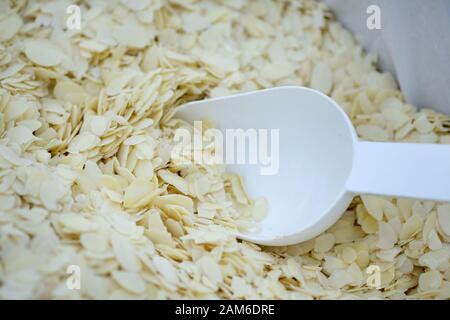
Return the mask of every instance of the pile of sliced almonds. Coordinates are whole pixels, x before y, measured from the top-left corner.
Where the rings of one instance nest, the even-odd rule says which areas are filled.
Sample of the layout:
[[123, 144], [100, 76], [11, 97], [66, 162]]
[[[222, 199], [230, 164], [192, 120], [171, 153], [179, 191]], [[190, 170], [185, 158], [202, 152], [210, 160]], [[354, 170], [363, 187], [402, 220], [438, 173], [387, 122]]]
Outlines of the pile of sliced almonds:
[[[175, 130], [182, 128], [193, 131], [190, 125], [173, 118], [174, 108], [187, 101], [287, 84], [310, 86], [334, 98], [347, 112], [362, 139], [377, 141], [410, 141], [432, 143], [450, 143], [450, 117], [425, 109], [419, 110], [405, 102], [391, 74], [377, 72], [375, 57], [366, 54], [355, 40], [334, 18], [326, 6], [314, 0], [279, 1], [223, 0], [214, 1], [146, 0], [98, 1], [80, 4], [81, 22], [79, 30], [66, 23], [74, 11], [67, 11], [69, 0], [0, 2], [0, 299], [27, 298], [135, 298], [352, 299], [450, 299], [450, 204], [368, 196], [355, 199], [342, 218], [331, 228], [315, 239], [289, 247], [262, 247], [236, 239], [232, 230], [253, 228], [264, 215], [265, 200], [248, 198], [240, 178], [218, 165], [188, 165], [172, 160], [170, 154]], [[371, 270], [379, 270], [379, 284], [374, 283]], [[67, 285], [79, 275], [80, 287]]]

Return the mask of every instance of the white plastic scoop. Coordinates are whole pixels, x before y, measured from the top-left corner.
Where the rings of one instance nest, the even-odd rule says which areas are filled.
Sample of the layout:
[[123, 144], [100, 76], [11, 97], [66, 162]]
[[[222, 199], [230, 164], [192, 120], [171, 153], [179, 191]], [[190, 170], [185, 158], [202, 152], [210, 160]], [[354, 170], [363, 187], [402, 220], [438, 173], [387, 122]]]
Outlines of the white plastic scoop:
[[261, 175], [260, 168], [264, 165], [246, 164], [227, 165], [227, 170], [243, 175], [246, 189], [251, 197], [265, 196], [268, 202], [268, 215], [261, 223], [261, 231], [254, 234], [238, 234], [239, 238], [263, 245], [290, 245], [313, 238], [334, 224], [347, 208], [355, 194], [371, 194], [443, 201], [450, 201], [450, 145], [430, 144], [359, 142], [353, 126], [346, 114], [332, 99], [317, 91], [308, 88], [288, 86], [189, 103], [179, 108], [176, 116], [190, 122], [206, 118], [214, 120], [217, 128], [223, 132], [227, 129], [279, 129], [279, 169], [276, 175]]

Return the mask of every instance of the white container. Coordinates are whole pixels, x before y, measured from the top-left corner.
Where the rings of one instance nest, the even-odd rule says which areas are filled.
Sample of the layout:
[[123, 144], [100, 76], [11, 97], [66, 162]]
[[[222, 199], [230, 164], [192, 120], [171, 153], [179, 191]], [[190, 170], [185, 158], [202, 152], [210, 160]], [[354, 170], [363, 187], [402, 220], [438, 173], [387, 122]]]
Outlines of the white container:
[[[396, 77], [407, 102], [420, 108], [430, 108], [446, 114], [450, 114], [450, 0], [434, 0], [430, 1], [420, 0], [323, 0], [330, 7], [339, 21], [355, 35], [369, 53], [378, 54], [381, 70], [391, 72]], [[377, 14], [379, 8], [380, 29], [373, 28], [369, 21], [369, 27], [367, 21]]]

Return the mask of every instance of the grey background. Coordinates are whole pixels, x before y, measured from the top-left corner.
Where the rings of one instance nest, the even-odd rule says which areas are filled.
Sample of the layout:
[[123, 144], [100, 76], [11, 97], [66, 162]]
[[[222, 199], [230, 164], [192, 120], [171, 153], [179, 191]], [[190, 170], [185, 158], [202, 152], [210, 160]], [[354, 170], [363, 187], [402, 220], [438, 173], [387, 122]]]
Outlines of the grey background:
[[[377, 53], [379, 57], [381, 70], [390, 71], [395, 75], [408, 102], [420, 108], [431, 108], [450, 115], [450, 0], [323, 0], [326, 4], [330, 6], [339, 20], [354, 34], [369, 52]], [[369, 30], [366, 25], [367, 15], [366, 10], [372, 4], [378, 5], [381, 10], [381, 30]]]

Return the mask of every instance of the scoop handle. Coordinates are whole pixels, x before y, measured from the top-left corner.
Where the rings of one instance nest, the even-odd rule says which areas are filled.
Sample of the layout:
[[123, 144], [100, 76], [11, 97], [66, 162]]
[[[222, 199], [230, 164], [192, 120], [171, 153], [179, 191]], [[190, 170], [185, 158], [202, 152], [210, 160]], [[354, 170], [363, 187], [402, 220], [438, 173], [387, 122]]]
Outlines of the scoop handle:
[[450, 145], [430, 144], [373, 142], [358, 141], [355, 146], [355, 152], [353, 162], [352, 171], [347, 182], [347, 190], [357, 194], [371, 194], [450, 202]]

